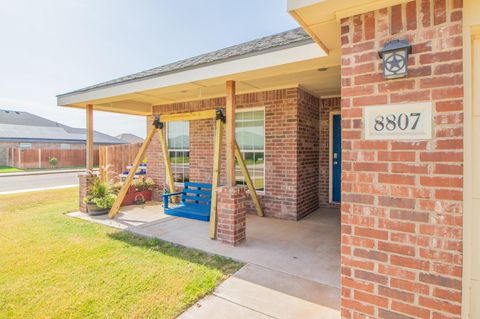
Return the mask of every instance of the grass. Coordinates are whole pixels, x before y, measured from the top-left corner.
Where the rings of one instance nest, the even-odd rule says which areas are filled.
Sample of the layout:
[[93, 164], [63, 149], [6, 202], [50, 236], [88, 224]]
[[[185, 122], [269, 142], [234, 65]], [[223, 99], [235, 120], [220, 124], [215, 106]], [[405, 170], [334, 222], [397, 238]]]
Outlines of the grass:
[[201, 297], [209, 293], [223, 280], [242, 265], [231, 260], [176, 246], [157, 240], [143, 238], [103, 226], [64, 216], [63, 213], [76, 210], [78, 203], [78, 188], [0, 196], [0, 318], [174, 318]]
[[4, 173], [17, 172], [23, 171], [23, 169], [19, 169], [14, 167], [6, 166], [0, 166], [0, 173]]
[[84, 168], [86, 167], [78, 166], [69, 166], [54, 168], [33, 168], [23, 169], [7, 166], [0, 166], [0, 174], [5, 173], [24, 172], [36, 171], [49, 170], [54, 170], [59, 169], [57, 170], [74, 169], [79, 169]]

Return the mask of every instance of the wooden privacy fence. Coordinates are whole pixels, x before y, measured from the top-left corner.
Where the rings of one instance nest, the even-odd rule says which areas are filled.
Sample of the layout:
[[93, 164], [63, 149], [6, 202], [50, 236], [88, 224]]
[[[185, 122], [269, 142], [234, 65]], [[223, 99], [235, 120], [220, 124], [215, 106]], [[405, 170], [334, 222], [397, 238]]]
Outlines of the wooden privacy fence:
[[[86, 149], [31, 149], [9, 148], [8, 151], [8, 165], [14, 167], [26, 169], [33, 168], [51, 168], [49, 161], [50, 158], [54, 157], [58, 159], [57, 167], [85, 167], [86, 163]], [[99, 151], [94, 149], [94, 166], [98, 166], [99, 160]]]
[[[127, 144], [107, 146], [103, 146], [99, 148], [99, 166], [102, 177], [108, 180], [114, 176], [119, 174], [126, 170], [126, 166], [132, 164], [142, 144], [141, 142], [136, 144]], [[105, 172], [106, 172], [108, 176], [105, 176]]]

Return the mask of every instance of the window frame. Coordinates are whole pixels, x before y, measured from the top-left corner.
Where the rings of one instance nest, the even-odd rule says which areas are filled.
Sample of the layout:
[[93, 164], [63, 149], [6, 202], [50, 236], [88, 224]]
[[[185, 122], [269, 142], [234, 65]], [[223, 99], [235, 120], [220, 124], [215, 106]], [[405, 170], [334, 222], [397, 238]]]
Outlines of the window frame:
[[[190, 122], [192, 121], [176, 121], [174, 122], [170, 122], [166, 123], [166, 143], [168, 155], [171, 161], [170, 154], [170, 152], [188, 152], [189, 154], [188, 159], [189, 157], [188, 167], [188, 171], [189, 181], [190, 179], [190, 128]], [[176, 122], [183, 122], [187, 123], [188, 127], [188, 149], [172, 149], [171, 151], [169, 144], [169, 127], [171, 123], [175, 123]], [[176, 182], [174, 178], [174, 185], [177, 186], [184, 186], [185, 180], [182, 182]], [[165, 182], [168, 183], [167, 178], [168, 180], [168, 175], [167, 177], [165, 173]], [[172, 174], [173, 176], [174, 174], [173, 168], [171, 162]]]
[[[263, 148], [264, 158], [263, 177], [264, 181], [262, 182], [264, 183], [263, 190], [258, 190], [256, 189], [257, 194], [261, 195], [265, 195], [267, 189], [266, 176], [266, 133], [265, 135], [266, 129], [266, 128], [265, 106], [256, 106], [258, 107], [253, 107], [237, 108], [235, 113], [244, 113], [249, 112], [262, 111], [264, 116], [263, 119]], [[251, 150], [247, 150], [242, 152], [241, 148], [240, 151], [243, 156], [243, 152], [251, 152], [255, 153], [259, 151]], [[235, 165], [236, 169], [237, 165]], [[240, 149], [240, 144], [239, 147]]]
[[[267, 189], [266, 176], [266, 127], [265, 106], [260, 106], [256, 107], [237, 108], [235, 114], [259, 111], [263, 112], [263, 151], [255, 150], [245, 150], [243, 151], [240, 149], [242, 156], [244, 152], [259, 153], [263, 152], [264, 156], [263, 175], [263, 190], [256, 190], [257, 194], [261, 195], [265, 195]], [[190, 177], [190, 151], [191, 153], [190, 144], [190, 121], [176, 121], [179, 122], [184, 122], [188, 123], [188, 136], [189, 138], [188, 149], [179, 149], [171, 150], [169, 146], [169, 130], [169, 124], [174, 122], [166, 123], [166, 138], [167, 150], [169, 157], [171, 151], [185, 152], [189, 152], [189, 157], [188, 172]], [[175, 186], [183, 186], [185, 182], [174, 182]], [[237, 169], [237, 165], [235, 165], [235, 169]], [[167, 176], [165, 176], [165, 180], [167, 180]]]

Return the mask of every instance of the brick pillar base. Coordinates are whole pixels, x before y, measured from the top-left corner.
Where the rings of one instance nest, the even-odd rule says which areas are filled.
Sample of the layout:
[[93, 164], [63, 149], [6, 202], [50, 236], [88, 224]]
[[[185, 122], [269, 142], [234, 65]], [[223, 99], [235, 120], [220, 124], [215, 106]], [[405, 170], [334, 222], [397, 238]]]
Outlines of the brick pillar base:
[[236, 245], [246, 239], [246, 195], [245, 188], [241, 187], [222, 187], [217, 190], [218, 197], [217, 200], [217, 239], [222, 242], [233, 245]]
[[88, 187], [90, 184], [92, 177], [92, 175], [88, 173], [82, 173], [78, 175], [79, 179], [79, 205], [80, 211], [85, 213], [87, 212], [86, 207], [86, 206], [83, 201], [84, 197], [87, 195]]

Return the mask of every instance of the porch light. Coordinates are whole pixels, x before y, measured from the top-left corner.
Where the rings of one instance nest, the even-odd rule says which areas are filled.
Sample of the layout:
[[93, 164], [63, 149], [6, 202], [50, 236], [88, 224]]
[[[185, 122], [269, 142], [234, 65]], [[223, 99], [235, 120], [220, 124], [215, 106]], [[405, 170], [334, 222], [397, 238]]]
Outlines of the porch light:
[[407, 40], [400, 40], [396, 39], [386, 43], [383, 49], [378, 52], [380, 57], [383, 61], [384, 77], [387, 79], [392, 79], [397, 78], [406, 77], [408, 72], [408, 57], [412, 52], [412, 47]]

